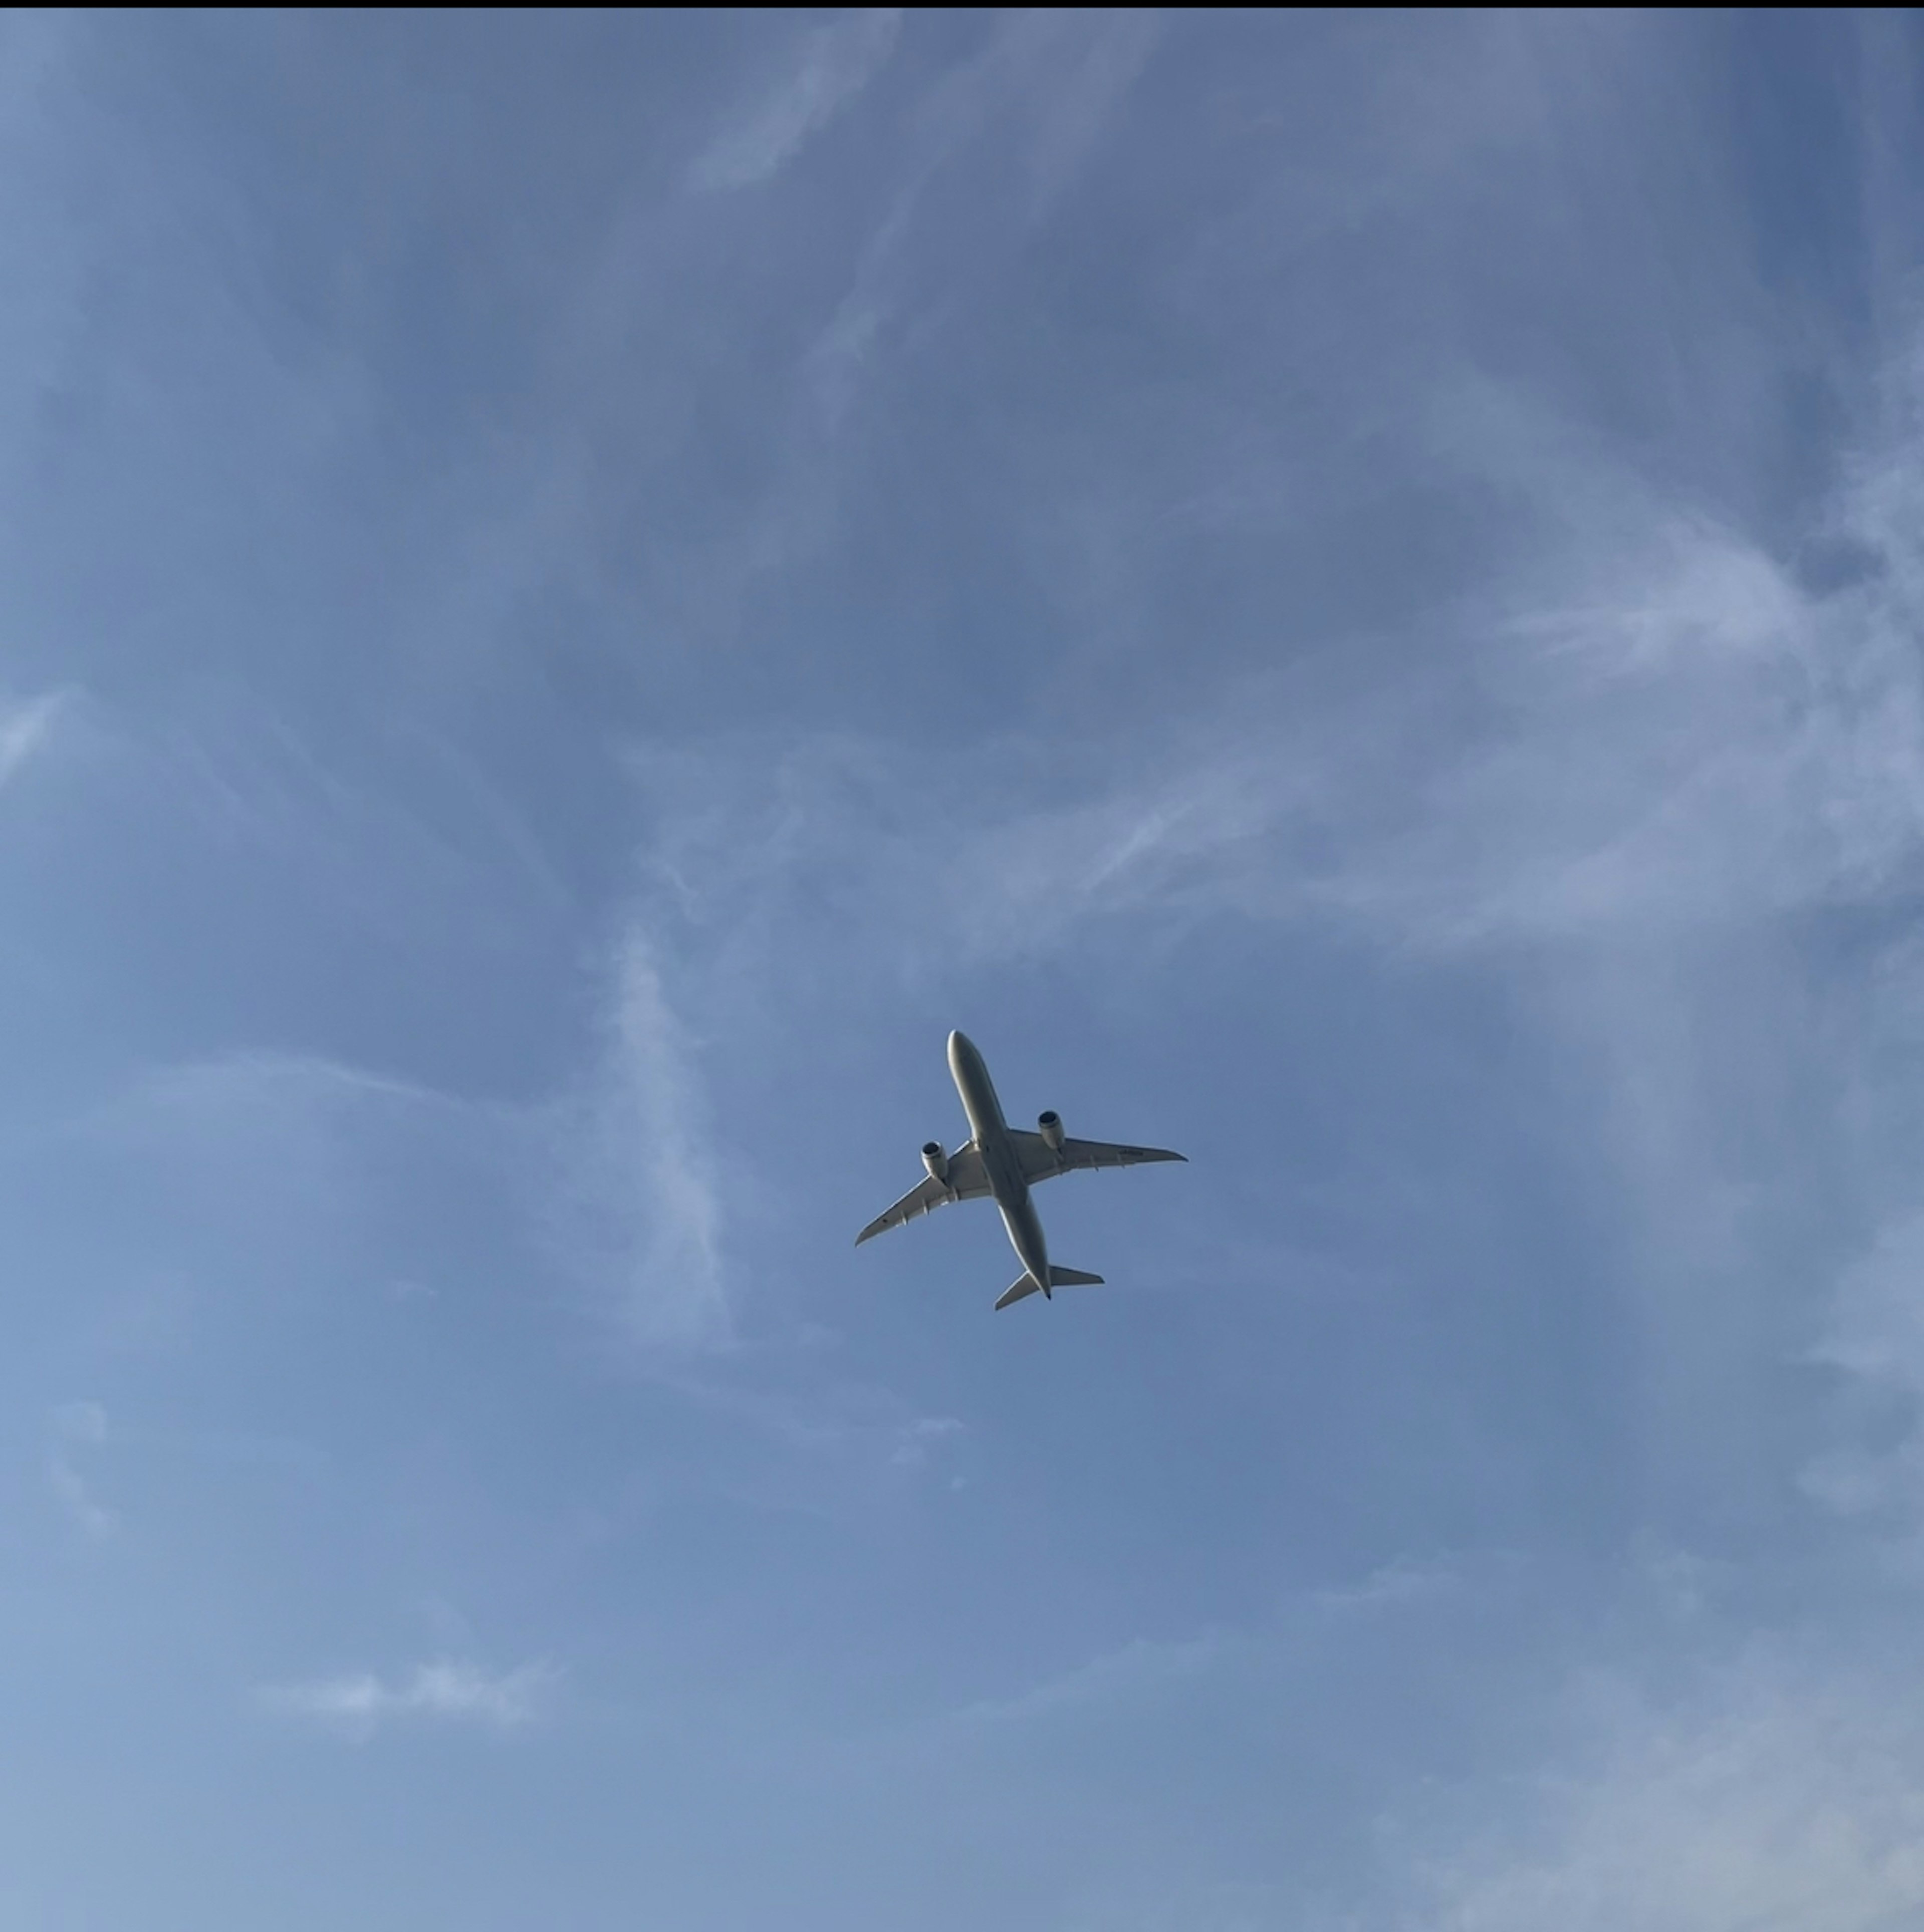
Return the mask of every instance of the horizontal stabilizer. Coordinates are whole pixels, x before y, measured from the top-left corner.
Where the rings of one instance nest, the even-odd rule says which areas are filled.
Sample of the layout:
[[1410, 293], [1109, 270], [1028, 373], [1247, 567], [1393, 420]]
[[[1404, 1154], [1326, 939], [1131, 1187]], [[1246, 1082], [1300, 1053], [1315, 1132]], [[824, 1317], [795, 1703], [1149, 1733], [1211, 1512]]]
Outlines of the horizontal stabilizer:
[[[1050, 1270], [1050, 1287], [1065, 1286], [1103, 1285], [1104, 1278], [1097, 1274], [1051, 1265]], [[1039, 1284], [1034, 1275], [1025, 1273], [999, 1298], [994, 1306], [998, 1311], [1037, 1292]]]

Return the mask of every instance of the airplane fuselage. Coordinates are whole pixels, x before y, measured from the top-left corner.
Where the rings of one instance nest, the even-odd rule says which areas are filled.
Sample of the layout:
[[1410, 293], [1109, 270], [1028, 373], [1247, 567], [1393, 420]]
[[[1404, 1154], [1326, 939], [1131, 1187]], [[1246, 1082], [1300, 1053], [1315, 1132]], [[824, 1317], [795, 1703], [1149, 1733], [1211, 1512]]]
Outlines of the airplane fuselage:
[[1046, 1298], [1051, 1294], [1051, 1276], [1046, 1240], [1021, 1161], [982, 1055], [965, 1035], [956, 1030], [948, 1038], [948, 1059], [952, 1076], [988, 1178], [992, 1196], [1017, 1256]]

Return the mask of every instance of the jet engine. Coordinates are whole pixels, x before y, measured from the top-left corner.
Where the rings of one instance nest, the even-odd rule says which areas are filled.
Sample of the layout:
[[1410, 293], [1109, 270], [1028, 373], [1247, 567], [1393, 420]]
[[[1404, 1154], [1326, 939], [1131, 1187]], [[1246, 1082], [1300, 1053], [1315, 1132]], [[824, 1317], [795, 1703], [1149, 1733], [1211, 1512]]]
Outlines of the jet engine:
[[1038, 1130], [1042, 1139], [1052, 1152], [1060, 1152], [1064, 1142], [1064, 1132], [1059, 1115], [1052, 1110], [1042, 1112], [1038, 1119]]
[[922, 1148], [922, 1157], [931, 1178], [939, 1183], [946, 1182], [949, 1164], [944, 1150], [939, 1142], [932, 1141]]

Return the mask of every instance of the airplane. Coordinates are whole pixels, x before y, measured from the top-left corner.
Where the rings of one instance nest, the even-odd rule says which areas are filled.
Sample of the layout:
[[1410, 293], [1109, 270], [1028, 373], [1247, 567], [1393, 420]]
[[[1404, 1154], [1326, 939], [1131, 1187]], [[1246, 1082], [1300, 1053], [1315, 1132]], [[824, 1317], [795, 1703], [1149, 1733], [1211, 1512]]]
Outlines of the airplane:
[[856, 1246], [950, 1202], [993, 1198], [1025, 1272], [993, 1304], [998, 1311], [1039, 1291], [1049, 1300], [1056, 1285], [1100, 1285], [1103, 1276], [1050, 1264], [1043, 1229], [1031, 1199], [1031, 1187], [1058, 1174], [1080, 1170], [1187, 1160], [1182, 1154], [1162, 1150], [1066, 1137], [1056, 1112], [1042, 1112], [1035, 1132], [1008, 1126], [981, 1054], [962, 1032], [953, 1031], [947, 1040], [948, 1064], [971, 1131], [971, 1139], [951, 1154], [932, 1140], [921, 1149], [927, 1178], [867, 1226], [857, 1238]]

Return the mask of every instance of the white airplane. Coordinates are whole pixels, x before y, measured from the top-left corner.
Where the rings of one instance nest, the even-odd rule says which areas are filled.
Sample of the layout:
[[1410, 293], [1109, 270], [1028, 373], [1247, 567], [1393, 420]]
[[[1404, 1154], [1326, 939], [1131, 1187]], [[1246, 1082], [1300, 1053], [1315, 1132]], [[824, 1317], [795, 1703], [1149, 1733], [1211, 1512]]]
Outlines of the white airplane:
[[1049, 1299], [1055, 1286], [1100, 1284], [1102, 1276], [1050, 1265], [1043, 1230], [1030, 1196], [1033, 1185], [1070, 1171], [1187, 1160], [1185, 1156], [1166, 1150], [1065, 1137], [1057, 1113], [1043, 1112], [1035, 1132], [1008, 1127], [981, 1054], [963, 1034], [956, 1030], [948, 1036], [948, 1064], [971, 1130], [972, 1138], [950, 1155], [935, 1141], [922, 1148], [928, 1178], [862, 1230], [856, 1245], [952, 1201], [993, 1198], [1025, 1272], [994, 1304], [1000, 1310], [1039, 1290]]

